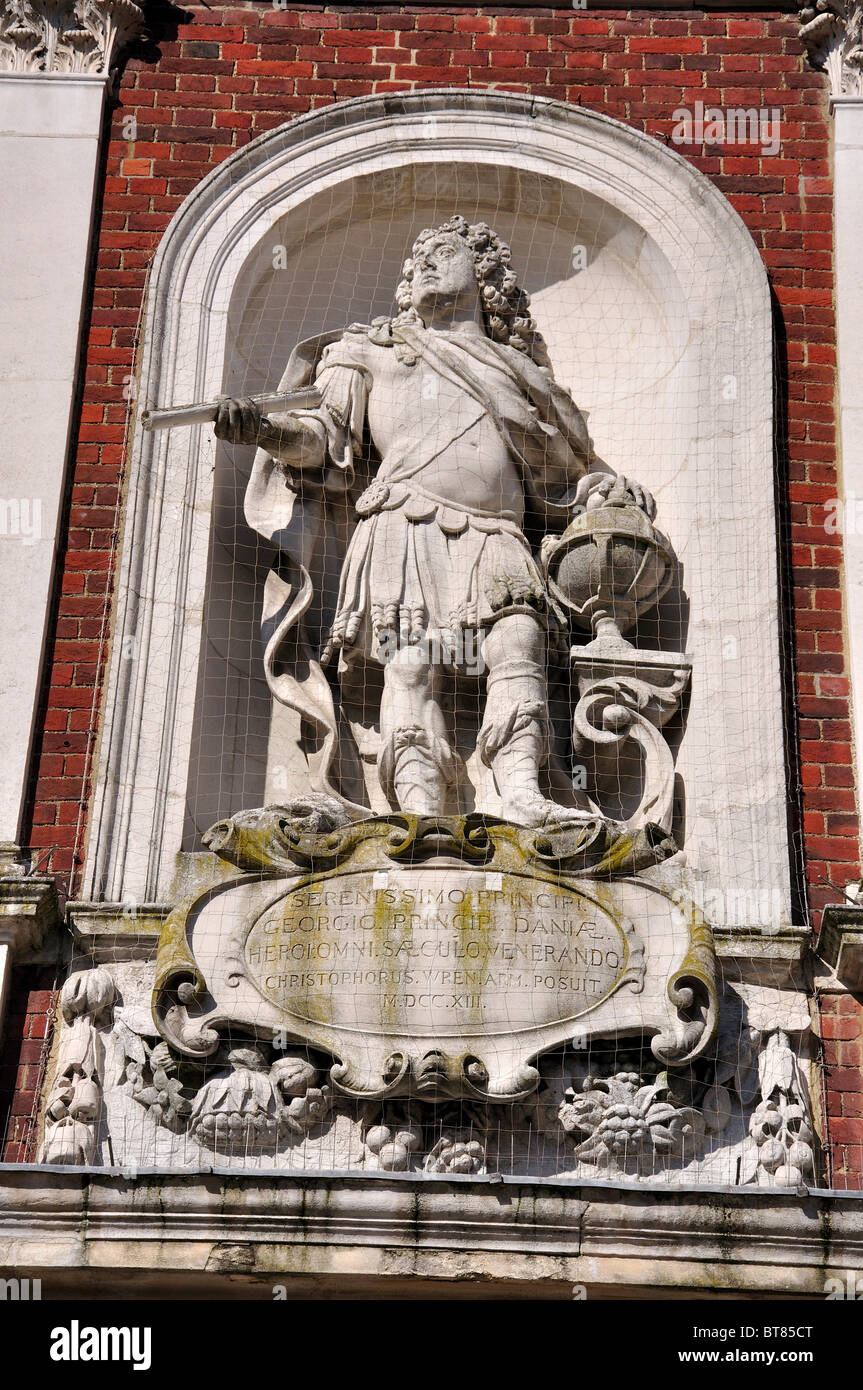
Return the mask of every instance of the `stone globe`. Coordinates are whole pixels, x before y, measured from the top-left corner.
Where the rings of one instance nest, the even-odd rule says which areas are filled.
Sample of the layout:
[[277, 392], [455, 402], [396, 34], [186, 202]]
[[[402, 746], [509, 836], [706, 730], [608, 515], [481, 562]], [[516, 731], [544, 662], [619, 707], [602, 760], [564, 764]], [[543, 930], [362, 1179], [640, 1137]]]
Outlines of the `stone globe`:
[[645, 512], [634, 504], [607, 503], [576, 515], [562, 536], [547, 539], [542, 552], [550, 592], [566, 608], [578, 626], [592, 631], [595, 636], [620, 642], [639, 616], [657, 604], [671, 583], [674, 567], [673, 551], [665, 537], [655, 529]]

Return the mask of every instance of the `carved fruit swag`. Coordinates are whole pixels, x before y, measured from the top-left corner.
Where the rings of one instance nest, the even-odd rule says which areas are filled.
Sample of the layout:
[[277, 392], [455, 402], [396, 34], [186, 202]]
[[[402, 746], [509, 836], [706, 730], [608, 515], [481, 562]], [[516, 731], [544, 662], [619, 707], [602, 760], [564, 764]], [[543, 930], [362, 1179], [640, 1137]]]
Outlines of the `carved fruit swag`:
[[692, 1157], [705, 1139], [705, 1122], [700, 1113], [691, 1107], [681, 1107], [667, 1099], [670, 1093], [665, 1073], [660, 1074], [651, 1084], [641, 1084], [641, 1077], [635, 1072], [619, 1071], [608, 1079], [586, 1076], [578, 1088], [568, 1088], [558, 1113], [563, 1129], [576, 1140], [575, 1156], [581, 1161], [612, 1170], [634, 1168], [640, 1172], [651, 1172], [666, 1159]]

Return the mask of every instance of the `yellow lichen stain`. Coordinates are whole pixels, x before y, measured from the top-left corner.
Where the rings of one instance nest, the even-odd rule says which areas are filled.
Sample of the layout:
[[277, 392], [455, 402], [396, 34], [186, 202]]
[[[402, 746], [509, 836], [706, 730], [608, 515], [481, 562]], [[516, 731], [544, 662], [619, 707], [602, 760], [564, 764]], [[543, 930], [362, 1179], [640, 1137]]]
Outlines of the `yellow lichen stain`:
[[548, 1025], [589, 1012], [614, 990], [629, 966], [629, 949], [609, 885], [565, 882], [557, 876], [498, 871], [491, 886], [484, 870], [440, 866], [394, 865], [376, 885], [372, 868], [357, 869], [354, 861], [350, 868], [308, 879], [269, 907], [251, 930], [245, 947], [249, 969], [263, 995], [289, 1014], [318, 1025], [394, 1035], [467, 1037]]

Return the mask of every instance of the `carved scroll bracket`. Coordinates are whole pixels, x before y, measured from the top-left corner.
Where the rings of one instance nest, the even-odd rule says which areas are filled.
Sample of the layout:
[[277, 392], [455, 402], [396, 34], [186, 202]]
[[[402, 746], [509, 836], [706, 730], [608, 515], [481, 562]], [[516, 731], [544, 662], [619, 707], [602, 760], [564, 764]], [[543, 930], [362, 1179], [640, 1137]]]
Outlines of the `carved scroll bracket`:
[[684, 654], [640, 651], [624, 643], [592, 644], [585, 648], [573, 648], [571, 656], [574, 673], [578, 679], [579, 699], [573, 718], [573, 757], [587, 757], [593, 766], [593, 785], [587, 788], [598, 809], [606, 794], [615, 792], [620, 784], [620, 760], [627, 751], [639, 750], [642, 758], [641, 795], [637, 806], [625, 823], [631, 831], [653, 823], [670, 832], [674, 809], [674, 756], [662, 729], [678, 710], [691, 676], [691, 661]]

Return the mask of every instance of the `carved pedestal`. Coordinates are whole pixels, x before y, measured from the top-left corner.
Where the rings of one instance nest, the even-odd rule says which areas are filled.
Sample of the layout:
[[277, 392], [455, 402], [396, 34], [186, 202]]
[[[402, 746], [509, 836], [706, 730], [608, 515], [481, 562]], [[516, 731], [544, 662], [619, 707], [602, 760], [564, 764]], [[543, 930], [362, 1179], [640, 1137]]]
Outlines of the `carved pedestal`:
[[[637, 803], [624, 818], [631, 829], [653, 823], [670, 832], [674, 813], [674, 755], [662, 730], [678, 711], [691, 676], [691, 661], [684, 654], [636, 650], [623, 640], [599, 639], [582, 648], [572, 648], [571, 659], [579, 697], [573, 716], [573, 758], [591, 761], [593, 774], [586, 787], [598, 812], [603, 812], [609, 797], [619, 797], [624, 782], [640, 781], [640, 788], [629, 797]], [[622, 768], [622, 761], [635, 750], [640, 754], [640, 767], [633, 773]]]

